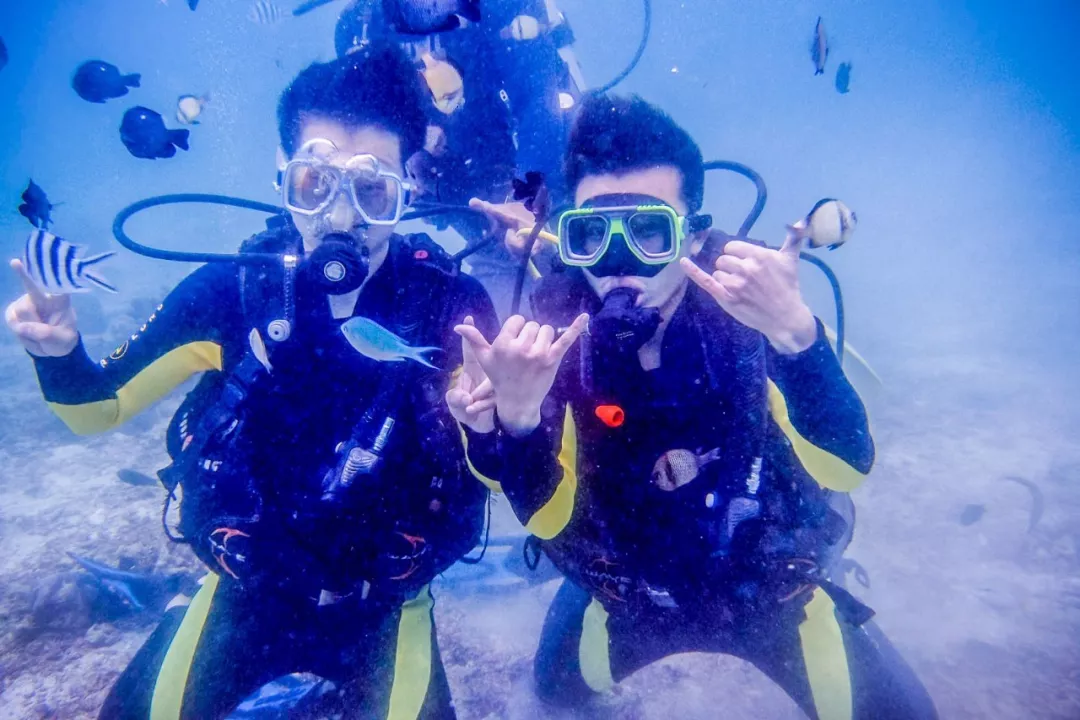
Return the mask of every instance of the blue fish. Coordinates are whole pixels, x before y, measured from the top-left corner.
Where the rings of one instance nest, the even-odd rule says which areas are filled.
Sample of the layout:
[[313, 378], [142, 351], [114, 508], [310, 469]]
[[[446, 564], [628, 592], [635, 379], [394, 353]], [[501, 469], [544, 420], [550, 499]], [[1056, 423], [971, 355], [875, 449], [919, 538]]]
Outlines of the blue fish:
[[375, 322], [365, 317], [355, 317], [342, 324], [341, 331], [351, 346], [362, 355], [378, 362], [398, 362], [410, 359], [429, 368], [438, 369], [424, 355], [441, 349], [436, 347], [410, 347], [404, 340]]
[[93, 266], [113, 256], [115, 252], [108, 252], [85, 258], [79, 256], [81, 248], [66, 241], [42, 229], [35, 229], [28, 237], [22, 258], [25, 272], [45, 292], [56, 294], [69, 294], [89, 291], [91, 285], [115, 293], [117, 288], [91, 270]]
[[51, 222], [51, 211], [55, 206], [50, 203], [44, 190], [31, 179], [26, 189], [21, 196], [23, 203], [18, 208], [18, 212], [30, 221], [35, 228], [47, 229]]
[[852, 63], [846, 62], [840, 64], [837, 70], [835, 81], [835, 87], [840, 94], [845, 94], [849, 92], [850, 88], [850, 78], [852, 67]]
[[107, 100], [121, 97], [127, 94], [130, 87], [140, 88], [140, 74], [122, 75], [117, 67], [109, 63], [98, 60], [92, 60], [84, 63], [77, 69], [72, 81], [72, 87], [81, 98], [90, 102], [103, 103]]

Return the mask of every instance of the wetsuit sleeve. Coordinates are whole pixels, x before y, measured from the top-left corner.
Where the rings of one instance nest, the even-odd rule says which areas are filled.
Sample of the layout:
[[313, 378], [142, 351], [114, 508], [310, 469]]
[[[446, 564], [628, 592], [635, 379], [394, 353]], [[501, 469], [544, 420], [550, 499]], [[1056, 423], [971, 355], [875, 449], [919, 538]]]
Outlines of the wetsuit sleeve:
[[44, 397], [51, 410], [79, 435], [92, 434], [114, 428], [155, 402], [193, 374], [222, 368], [221, 316], [226, 309], [234, 313], [240, 299], [235, 278], [220, 268], [200, 268], [178, 285], [138, 331], [99, 363], [91, 359], [81, 341], [71, 354], [59, 358], [35, 357], [34, 364]]
[[571, 519], [577, 490], [577, 434], [572, 411], [569, 404], [549, 398], [543, 409], [541, 424], [528, 436], [516, 437], [505, 431], [497, 417], [495, 435], [498, 457], [497, 477], [518, 519], [530, 533], [546, 540], [554, 538], [565, 528]]
[[768, 351], [769, 381], [768, 403], [771, 415], [791, 444], [801, 464], [818, 483], [828, 489], [848, 492], [860, 485], [873, 466], [874, 446], [864, 405], [845, 375], [836, 356], [828, 342], [822, 324], [818, 321], [816, 342], [805, 351], [794, 355], [780, 355], [770, 347]]

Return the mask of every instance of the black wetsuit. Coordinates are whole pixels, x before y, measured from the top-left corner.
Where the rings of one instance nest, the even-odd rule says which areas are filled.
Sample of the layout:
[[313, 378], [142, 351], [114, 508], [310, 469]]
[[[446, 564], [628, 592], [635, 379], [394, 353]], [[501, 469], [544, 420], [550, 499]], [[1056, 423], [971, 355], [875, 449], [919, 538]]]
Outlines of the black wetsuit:
[[[494, 434], [468, 436], [470, 460], [489, 482], [499, 481], [519, 519], [542, 541], [545, 552], [567, 578], [549, 611], [535, 663], [538, 692], [549, 700], [575, 704], [666, 655], [690, 651], [723, 652], [747, 659], [780, 684], [812, 718], [933, 718], [932, 702], [906, 669], [888, 665], [861, 628], [870, 611], [828, 581], [823, 563], [845, 535], [845, 525], [831, 500], [859, 484], [872, 467], [873, 446], [863, 405], [842, 372], [821, 328], [814, 346], [794, 356], [781, 356], [725, 313], [692, 283], [665, 330], [660, 368], [645, 372], [636, 357], [599, 356], [587, 335], [567, 355], [542, 410], [541, 427], [519, 439], [498, 428]], [[545, 278], [533, 300], [537, 319], [564, 328], [582, 309], [596, 315], [600, 303], [576, 270]], [[760, 503], [760, 513], [730, 527], [724, 509], [749, 498]], [[610, 407], [624, 411], [622, 424], [611, 422]]]
[[[152, 702], [156, 717], [220, 718], [261, 685], [287, 672], [312, 671], [353, 690], [349, 717], [425, 717], [453, 717], [433, 629], [428, 582], [475, 546], [480, 534], [487, 491], [468, 471], [458, 431], [442, 400], [452, 369], [460, 365], [460, 341], [451, 328], [469, 313], [490, 333], [497, 327], [490, 301], [476, 281], [441, 267], [446, 255], [425, 236], [394, 237], [385, 261], [361, 290], [352, 315], [367, 317], [416, 345], [441, 346], [440, 370], [428, 370], [413, 362], [381, 363], [360, 355], [348, 344], [323, 295], [297, 287], [293, 336], [272, 353], [268, 384], [252, 388], [242, 433], [250, 477], [263, 502], [257, 531], [251, 531], [253, 574], [236, 578], [228, 562], [220, 560], [189, 608], [172, 610], [114, 687], [101, 717], [148, 718]], [[188, 400], [220, 391], [220, 384], [248, 354], [251, 327], [263, 327], [245, 307], [278, 289], [262, 287], [241, 291], [237, 266], [217, 264], [201, 267], [180, 283], [142, 328], [101, 363], [92, 361], [81, 344], [67, 357], [34, 359], [42, 390], [51, 408], [77, 433], [91, 433], [115, 427], [195, 373], [207, 373]], [[409, 384], [397, 390], [396, 424], [385, 449], [383, 468], [340, 505], [320, 506], [322, 476], [336, 461], [336, 446], [348, 437], [386, 378], [399, 371], [409, 371]], [[183, 443], [171, 434], [170, 453], [179, 457]], [[298, 244], [296, 231], [288, 224], [278, 232]]]

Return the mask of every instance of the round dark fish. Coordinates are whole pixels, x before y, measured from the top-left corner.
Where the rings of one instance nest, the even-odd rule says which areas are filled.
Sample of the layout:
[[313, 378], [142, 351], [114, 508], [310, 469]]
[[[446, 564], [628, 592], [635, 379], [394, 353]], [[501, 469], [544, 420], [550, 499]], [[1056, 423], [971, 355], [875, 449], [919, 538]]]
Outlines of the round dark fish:
[[199, 0], [188, 0], [188, 6], [190, 10], [195, 11], [197, 8]]
[[120, 131], [122, 141], [132, 155], [138, 158], [148, 159], [169, 158], [176, 154], [176, 146], [188, 151], [189, 130], [170, 130], [166, 128], [162, 116], [156, 112], [145, 107], [137, 106], [126, 111], [121, 124]]
[[404, 34], [425, 35], [453, 30], [460, 26], [460, 16], [476, 23], [480, 21], [479, 0], [383, 0], [383, 8], [385, 16], [396, 32]]
[[121, 97], [127, 94], [130, 87], [140, 87], [140, 74], [122, 75], [117, 67], [108, 63], [98, 60], [92, 60], [84, 63], [77, 69], [72, 81], [72, 87], [81, 98], [90, 102], [103, 103], [107, 100]]
[[847, 94], [850, 90], [850, 77], [852, 66], [851, 62], [846, 62], [840, 64], [837, 70], [835, 81], [835, 87], [840, 94]]

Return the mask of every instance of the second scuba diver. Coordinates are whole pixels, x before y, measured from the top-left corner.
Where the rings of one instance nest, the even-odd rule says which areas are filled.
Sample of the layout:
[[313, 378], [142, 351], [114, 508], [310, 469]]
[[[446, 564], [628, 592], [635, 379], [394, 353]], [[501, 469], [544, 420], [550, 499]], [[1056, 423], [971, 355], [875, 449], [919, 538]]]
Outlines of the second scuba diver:
[[[701, 213], [705, 173], [698, 145], [663, 112], [641, 100], [599, 95], [584, 100], [566, 155], [567, 179], [577, 207], [562, 214], [558, 224], [559, 255], [565, 268], [544, 278], [531, 298], [537, 323], [511, 316], [496, 337], [462, 324], [466, 373], [446, 397], [454, 416], [466, 427], [469, 459], [491, 487], [501, 485], [514, 510], [566, 578], [548, 612], [535, 661], [537, 692], [551, 703], [578, 704], [650, 663], [676, 653], [698, 651], [732, 654], [752, 663], [779, 685], [812, 719], [936, 718], [932, 700], [910, 670], [895, 657], [890, 662], [861, 627], [873, 613], [829, 579], [826, 565], [846, 536], [846, 522], [832, 505], [865, 480], [875, 455], [864, 408], [841, 368], [821, 326], [801, 297], [797, 272], [801, 241], [792, 233], [779, 251], [710, 232], [711, 219]], [[521, 210], [475, 203], [514, 230]]]
[[172, 538], [189, 544], [212, 571], [189, 606], [172, 608], [113, 687], [101, 712], [101, 718], [222, 718], [259, 687], [285, 674], [310, 671], [337, 685], [336, 710], [355, 718], [453, 718], [454, 712], [436, 641], [429, 583], [479, 541], [487, 490], [469, 472], [456, 425], [442, 402], [452, 368], [460, 364], [460, 343], [452, 328], [468, 315], [487, 333], [498, 329], [487, 293], [426, 236], [393, 234], [409, 199], [404, 161], [422, 146], [426, 124], [418, 75], [399, 49], [372, 46], [337, 61], [308, 67], [284, 91], [277, 111], [283, 161], [278, 178], [288, 217], [280, 216], [241, 250], [275, 260], [264, 265], [213, 262], [195, 271], [175, 288], [141, 330], [98, 364], [86, 354], [67, 296], [46, 296], [27, 279], [27, 294], [7, 308], [7, 322], [32, 356], [44, 397], [53, 411], [80, 435], [116, 427], [196, 373], [206, 373], [175, 414], [166, 439], [173, 462], [160, 476], [180, 507], [178, 526], [165, 525]]

